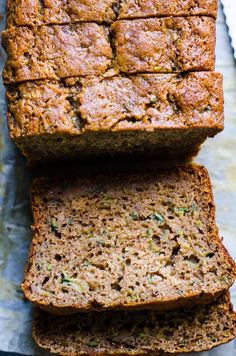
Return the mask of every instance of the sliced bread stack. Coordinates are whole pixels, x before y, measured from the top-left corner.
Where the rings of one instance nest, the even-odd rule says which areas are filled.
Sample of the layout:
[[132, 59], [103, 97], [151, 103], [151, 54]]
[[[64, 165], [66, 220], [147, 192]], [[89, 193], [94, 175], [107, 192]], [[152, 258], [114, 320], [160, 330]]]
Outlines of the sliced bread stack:
[[39, 346], [53, 353], [64, 355], [138, 355], [159, 356], [179, 354], [192, 352], [200, 352], [204, 350], [208, 350], [220, 344], [227, 342], [235, 337], [235, 315], [232, 311], [228, 295], [228, 293], [217, 301], [207, 305], [193, 307], [191, 310], [183, 309], [176, 311], [162, 312], [158, 313], [154, 311], [124, 312], [126, 311], [109, 311], [101, 313], [96, 312], [88, 314], [77, 314], [74, 316], [58, 316], [39, 311], [36, 314], [33, 329], [33, 334], [35, 339]]
[[[37, 344], [49, 352], [64, 355], [114, 355], [118, 356], [139, 355], [167, 355], [207, 350], [231, 340], [236, 336], [236, 318], [231, 305], [229, 291], [236, 278], [236, 265], [222, 244], [215, 222], [215, 210], [209, 177], [205, 168], [194, 164], [170, 169], [111, 174], [107, 171], [100, 175], [66, 179], [49, 177], [36, 179], [32, 185], [33, 237], [22, 288], [26, 296], [36, 307], [32, 334]], [[29, 162], [121, 155], [158, 155], [162, 160], [193, 155], [204, 141], [223, 130], [223, 99], [222, 76], [215, 72], [215, 23], [217, 12], [217, 0], [82, 0], [8, 0], [7, 28], [3, 35], [3, 44], [9, 56], [2, 77], [7, 88], [8, 108], [8, 122], [10, 134]]]
[[213, 72], [215, 65], [215, 22], [217, 11], [217, 0], [176, 0], [172, 1], [160, 0], [143, 0], [138, 2], [131, 0], [85, 0], [46, 0], [8, 0], [8, 15], [7, 28], [3, 35], [3, 41], [8, 57], [3, 76], [9, 104], [8, 119], [10, 134], [30, 162], [60, 159], [84, 158], [94, 156], [126, 155], [130, 154], [155, 155], [160, 157], [189, 156], [196, 154], [200, 144], [208, 137], [213, 137], [223, 129], [223, 95], [221, 74]]
[[[188, 352], [205, 350], [233, 339], [236, 332], [236, 319], [231, 307], [228, 290], [235, 280], [236, 272], [235, 264], [221, 243], [215, 223], [215, 210], [208, 173], [202, 166], [186, 166], [165, 171], [134, 174], [109, 175], [67, 180], [47, 178], [35, 180], [32, 189], [32, 202], [34, 218], [33, 237], [28, 264], [22, 288], [27, 298], [46, 312], [36, 312], [34, 327], [34, 336], [37, 343], [48, 351], [71, 355], [134, 355]], [[65, 316], [74, 313], [78, 315]]]

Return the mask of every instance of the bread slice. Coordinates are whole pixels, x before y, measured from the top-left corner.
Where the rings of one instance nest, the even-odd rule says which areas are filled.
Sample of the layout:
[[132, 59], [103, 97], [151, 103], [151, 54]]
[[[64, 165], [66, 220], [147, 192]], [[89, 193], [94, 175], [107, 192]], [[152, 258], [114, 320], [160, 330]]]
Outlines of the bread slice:
[[22, 286], [25, 295], [29, 300], [42, 307], [53, 312], [63, 314], [90, 310], [152, 308], [164, 310], [195, 303], [207, 303], [230, 287], [234, 281], [236, 271], [234, 263], [222, 245], [215, 224], [215, 212], [208, 172], [201, 166], [187, 166], [166, 171], [146, 173], [91, 177], [71, 180], [37, 179], [32, 186], [32, 202], [34, 218], [33, 237], [29, 260]]
[[[116, 18], [115, 8], [116, 9], [117, 0], [69, 0], [47, 0], [47, 2], [39, 0], [7, 0], [7, 26], [29, 26], [55, 24], [67, 24], [85, 21], [104, 22], [110, 22]], [[208, 0], [209, 4], [204, 4], [200, 7], [196, 6], [196, 11], [201, 13], [202, 11], [206, 14], [216, 15], [216, 7], [213, 0]], [[209, 5], [209, 11], [207, 10]]]
[[141, 0], [137, 2], [133, 0], [122, 0], [118, 2], [115, 0], [88, 0], [81, 2], [81, 0], [75, 0], [71, 1], [65, 0], [51, 0], [46, 3], [39, 0], [30, 0], [30, 2], [26, 0], [7, 0], [7, 6], [8, 13], [7, 26], [28, 26], [54, 24], [60, 24], [73, 23], [81, 21], [111, 22], [116, 18], [134, 18], [156, 16], [178, 16], [201, 15], [211, 16], [215, 18], [217, 14], [217, 0], [203, 0], [199, 1], [187, 0], [171, 0]]
[[50, 80], [21, 83], [7, 88], [8, 108], [8, 123], [11, 136], [30, 161], [40, 160], [81, 158], [91, 156], [104, 155], [137, 153], [154, 154], [164, 158], [168, 156], [190, 154], [208, 137], [212, 137], [223, 129], [223, 87], [221, 74], [212, 72], [196, 72], [182, 75], [170, 74], [149, 74], [125, 76], [116, 76], [108, 78], [71, 78], [64, 81], [56, 81]]
[[232, 310], [228, 294], [210, 305], [199, 306], [189, 309], [159, 313], [155, 311], [108, 311], [101, 313], [96, 312], [71, 316], [58, 317], [39, 310], [36, 312], [33, 329], [33, 335], [37, 344], [44, 349], [53, 353], [63, 355], [94, 355], [98, 356], [107, 355], [125, 356], [132, 355], [151, 355], [160, 356], [209, 350], [215, 346], [231, 341], [236, 335], [236, 317]]
[[63, 78], [71, 76], [102, 75], [108, 69], [111, 64], [112, 52], [108, 37], [107, 30], [102, 26], [95, 23], [87, 23], [82, 23], [66, 25], [56, 25], [36, 27], [12, 27], [3, 33], [3, 43], [7, 51], [8, 57], [3, 75], [5, 83], [10, 83], [31, 80], [53, 78]]
[[154, 18], [132, 20], [123, 20], [114, 22], [111, 27], [114, 34], [114, 44], [116, 51], [115, 61], [119, 70], [124, 73], [153, 72], [177, 72], [209, 70], [214, 70], [215, 66], [215, 19], [203, 16], [194, 16], [192, 17], [176, 17], [162, 18], [158, 19]]
[[3, 43], [9, 56], [3, 74], [5, 84], [9, 84], [28, 80], [51, 79], [61, 79], [73, 76], [103, 75], [107, 71], [112, 69], [118, 72], [132, 73], [143, 72], [177, 72], [214, 70], [215, 60], [215, 20], [210, 17], [169, 17], [157, 19], [156, 18], [132, 20], [122, 20], [113, 23], [112, 29], [90, 22], [65, 25], [56, 25], [33, 27], [11, 27], [3, 33]]
[[137, 1], [133, 0], [121, 0], [119, 14], [119, 19], [126, 19], [147, 17], [158, 16], [178, 16], [201, 15], [213, 16], [215, 19], [217, 15], [217, 0], [202, 0], [198, 1], [188, 0], [171, 0], [173, 1], [165, 0], [141, 0]]

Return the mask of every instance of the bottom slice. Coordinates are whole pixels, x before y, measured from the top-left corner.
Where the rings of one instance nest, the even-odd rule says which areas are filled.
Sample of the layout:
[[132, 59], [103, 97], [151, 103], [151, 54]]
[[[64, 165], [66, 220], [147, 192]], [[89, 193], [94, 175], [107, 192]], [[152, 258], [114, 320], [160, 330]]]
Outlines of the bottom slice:
[[66, 355], [156, 355], [154, 356], [192, 352], [198, 352], [210, 349], [218, 345], [228, 342], [236, 336], [236, 317], [233, 311], [228, 294], [226, 294], [217, 301], [209, 305], [199, 306], [192, 309], [183, 309], [180, 311], [162, 312], [148, 311], [135, 311], [131, 312], [119, 311], [109, 311], [101, 313], [97, 312], [79, 314], [71, 316], [55, 316], [39, 310], [36, 312], [33, 329], [33, 335], [36, 342], [39, 346], [50, 352]]

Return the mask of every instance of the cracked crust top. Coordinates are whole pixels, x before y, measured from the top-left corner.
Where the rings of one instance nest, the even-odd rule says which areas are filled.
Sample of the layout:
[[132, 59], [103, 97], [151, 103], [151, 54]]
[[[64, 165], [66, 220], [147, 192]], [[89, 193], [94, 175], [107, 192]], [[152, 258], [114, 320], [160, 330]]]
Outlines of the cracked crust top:
[[81, 21], [111, 22], [117, 18], [122, 19], [137, 18], [157, 16], [178, 16], [201, 15], [216, 17], [217, 11], [217, 0], [201, 0], [197, 1], [193, 0], [139, 0], [138, 2], [133, 0], [70, 0], [49, 0], [45, 1], [35, 0], [8, 0], [8, 26], [40, 25], [73, 23]]
[[38, 79], [60, 79], [73, 76], [108, 75], [112, 69], [115, 73], [122, 72], [126, 73], [149, 72], [177, 72], [209, 70], [213, 70], [215, 62], [215, 20], [209, 17], [195, 17], [169, 17], [158, 19], [153, 18], [134, 20], [124, 20], [114, 22], [110, 29], [106, 26], [93, 23], [81, 23], [66, 25], [58, 25], [35, 27], [12, 27], [3, 33], [3, 43], [9, 56], [3, 74], [5, 84]]
[[9, 108], [8, 118], [11, 138], [21, 138], [25, 136], [34, 136], [46, 134], [80, 134], [92, 131], [154, 130], [160, 128], [206, 128], [219, 131], [223, 128], [223, 101], [222, 76], [218, 73], [197, 72], [179, 76], [175, 74], [149, 74], [133, 76], [104, 78], [94, 77], [85, 79], [71, 78], [64, 81], [48, 81], [26, 82], [8, 88], [7, 93]]

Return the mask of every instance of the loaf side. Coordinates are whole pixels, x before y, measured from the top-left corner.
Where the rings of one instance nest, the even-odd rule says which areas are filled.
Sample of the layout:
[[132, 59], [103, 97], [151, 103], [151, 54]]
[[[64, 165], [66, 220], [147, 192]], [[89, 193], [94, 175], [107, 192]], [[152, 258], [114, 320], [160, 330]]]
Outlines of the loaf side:
[[50, 80], [44, 81], [26, 82], [7, 87], [8, 109], [8, 123], [11, 137], [18, 143], [30, 160], [51, 158], [65, 158], [82, 157], [88, 155], [145, 152], [159, 153], [165, 155], [183, 152], [190, 153], [208, 137], [212, 137], [223, 129], [223, 92], [222, 77], [219, 73], [209, 72], [196, 72], [182, 75], [170, 74], [152, 74], [124, 76], [116, 76], [108, 78], [97, 77], [83, 78], [72, 78], [61, 81]]

